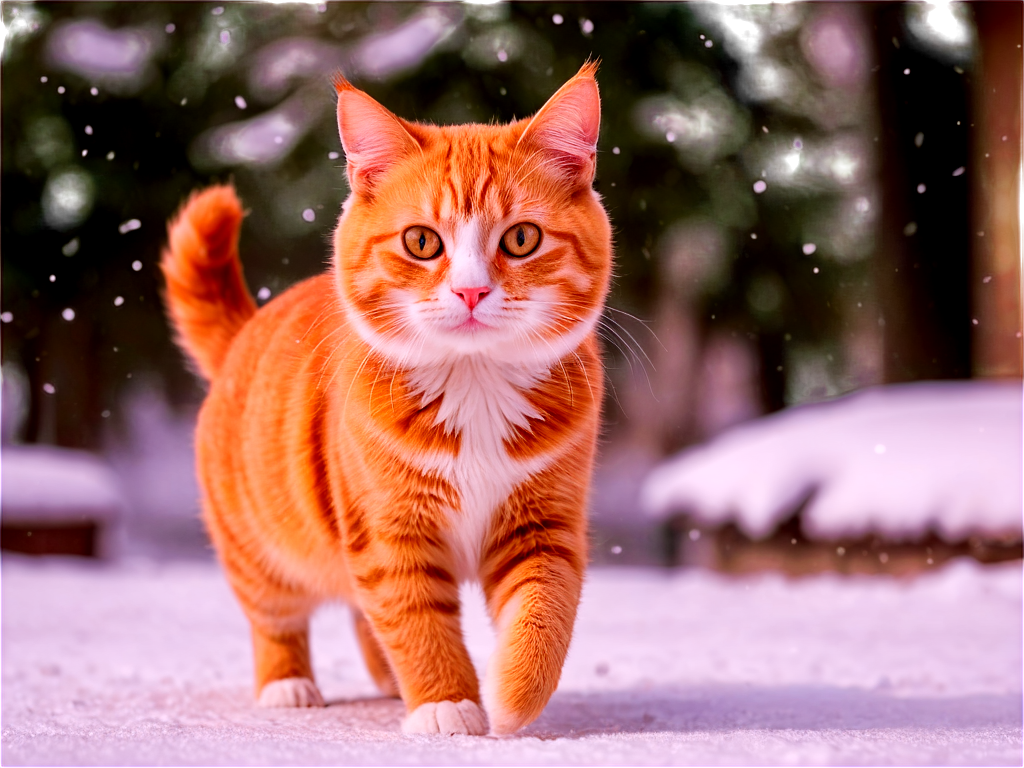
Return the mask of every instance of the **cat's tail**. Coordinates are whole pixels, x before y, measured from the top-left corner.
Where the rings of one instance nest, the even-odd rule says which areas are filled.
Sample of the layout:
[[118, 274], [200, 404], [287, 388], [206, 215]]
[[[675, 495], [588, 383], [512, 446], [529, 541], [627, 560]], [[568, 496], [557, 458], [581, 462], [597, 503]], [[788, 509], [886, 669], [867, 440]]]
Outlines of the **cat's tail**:
[[238, 240], [244, 211], [232, 185], [219, 185], [195, 192], [168, 224], [168, 243], [162, 254], [161, 267], [166, 280], [165, 303], [179, 345], [193, 360], [200, 374], [209, 381], [215, 377], [235, 336], [257, 309], [244, 281], [238, 254]]

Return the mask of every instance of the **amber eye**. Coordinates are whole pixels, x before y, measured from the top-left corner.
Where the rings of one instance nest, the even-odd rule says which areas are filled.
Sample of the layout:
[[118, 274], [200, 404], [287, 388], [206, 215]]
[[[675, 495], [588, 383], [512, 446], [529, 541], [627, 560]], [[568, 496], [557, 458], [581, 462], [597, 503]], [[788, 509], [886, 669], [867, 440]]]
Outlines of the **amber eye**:
[[425, 227], [419, 226], [413, 226], [406, 230], [403, 237], [405, 246], [410, 255], [418, 259], [425, 260], [433, 259], [443, 251], [443, 244], [437, 233]]
[[538, 247], [541, 237], [540, 228], [530, 223], [519, 223], [508, 229], [502, 237], [501, 244], [502, 249], [510, 256], [521, 258], [530, 255]]

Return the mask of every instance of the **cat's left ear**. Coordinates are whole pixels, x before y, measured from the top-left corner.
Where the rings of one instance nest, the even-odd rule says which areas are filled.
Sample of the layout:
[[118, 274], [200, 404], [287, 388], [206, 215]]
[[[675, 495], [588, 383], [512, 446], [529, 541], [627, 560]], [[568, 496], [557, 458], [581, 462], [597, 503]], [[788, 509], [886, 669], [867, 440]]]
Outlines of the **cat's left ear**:
[[532, 119], [519, 140], [519, 144], [529, 144], [540, 151], [549, 165], [573, 185], [591, 185], [596, 171], [596, 147], [600, 123], [600, 98], [595, 76], [599, 64], [588, 61], [575, 76], [561, 87]]
[[338, 74], [334, 78], [334, 85], [338, 95], [337, 113], [340, 137], [346, 156], [346, 169], [352, 191], [358, 194], [369, 194], [383, 174], [408, 154], [419, 151], [420, 147], [398, 118], [367, 94], [351, 85], [345, 78]]

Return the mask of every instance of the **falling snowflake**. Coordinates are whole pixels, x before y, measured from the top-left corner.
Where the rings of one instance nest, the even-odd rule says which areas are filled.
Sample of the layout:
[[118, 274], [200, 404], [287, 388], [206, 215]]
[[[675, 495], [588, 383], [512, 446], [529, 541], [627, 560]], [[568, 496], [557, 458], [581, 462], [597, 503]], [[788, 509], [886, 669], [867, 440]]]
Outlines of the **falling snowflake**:
[[124, 234], [138, 229], [142, 226], [140, 220], [136, 219], [130, 219], [130, 220], [123, 222], [118, 228], [119, 233]]
[[71, 308], [65, 308], [61, 313], [64, 320], [69, 322], [74, 320], [75, 316], [75, 311]]

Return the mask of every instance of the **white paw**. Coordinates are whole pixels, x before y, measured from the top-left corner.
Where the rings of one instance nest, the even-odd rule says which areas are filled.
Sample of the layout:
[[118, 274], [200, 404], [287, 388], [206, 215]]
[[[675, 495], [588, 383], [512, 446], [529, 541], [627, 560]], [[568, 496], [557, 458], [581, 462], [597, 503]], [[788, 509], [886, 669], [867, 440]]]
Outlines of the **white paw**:
[[312, 680], [302, 677], [293, 677], [273, 681], [264, 686], [258, 697], [257, 705], [261, 707], [321, 707], [325, 706], [323, 698]]
[[411, 734], [424, 733], [448, 735], [460, 734], [473, 735], [485, 735], [488, 730], [486, 717], [482, 709], [470, 700], [466, 699], [456, 703], [451, 701], [431, 702], [423, 704], [407, 716], [402, 724], [402, 733]]

